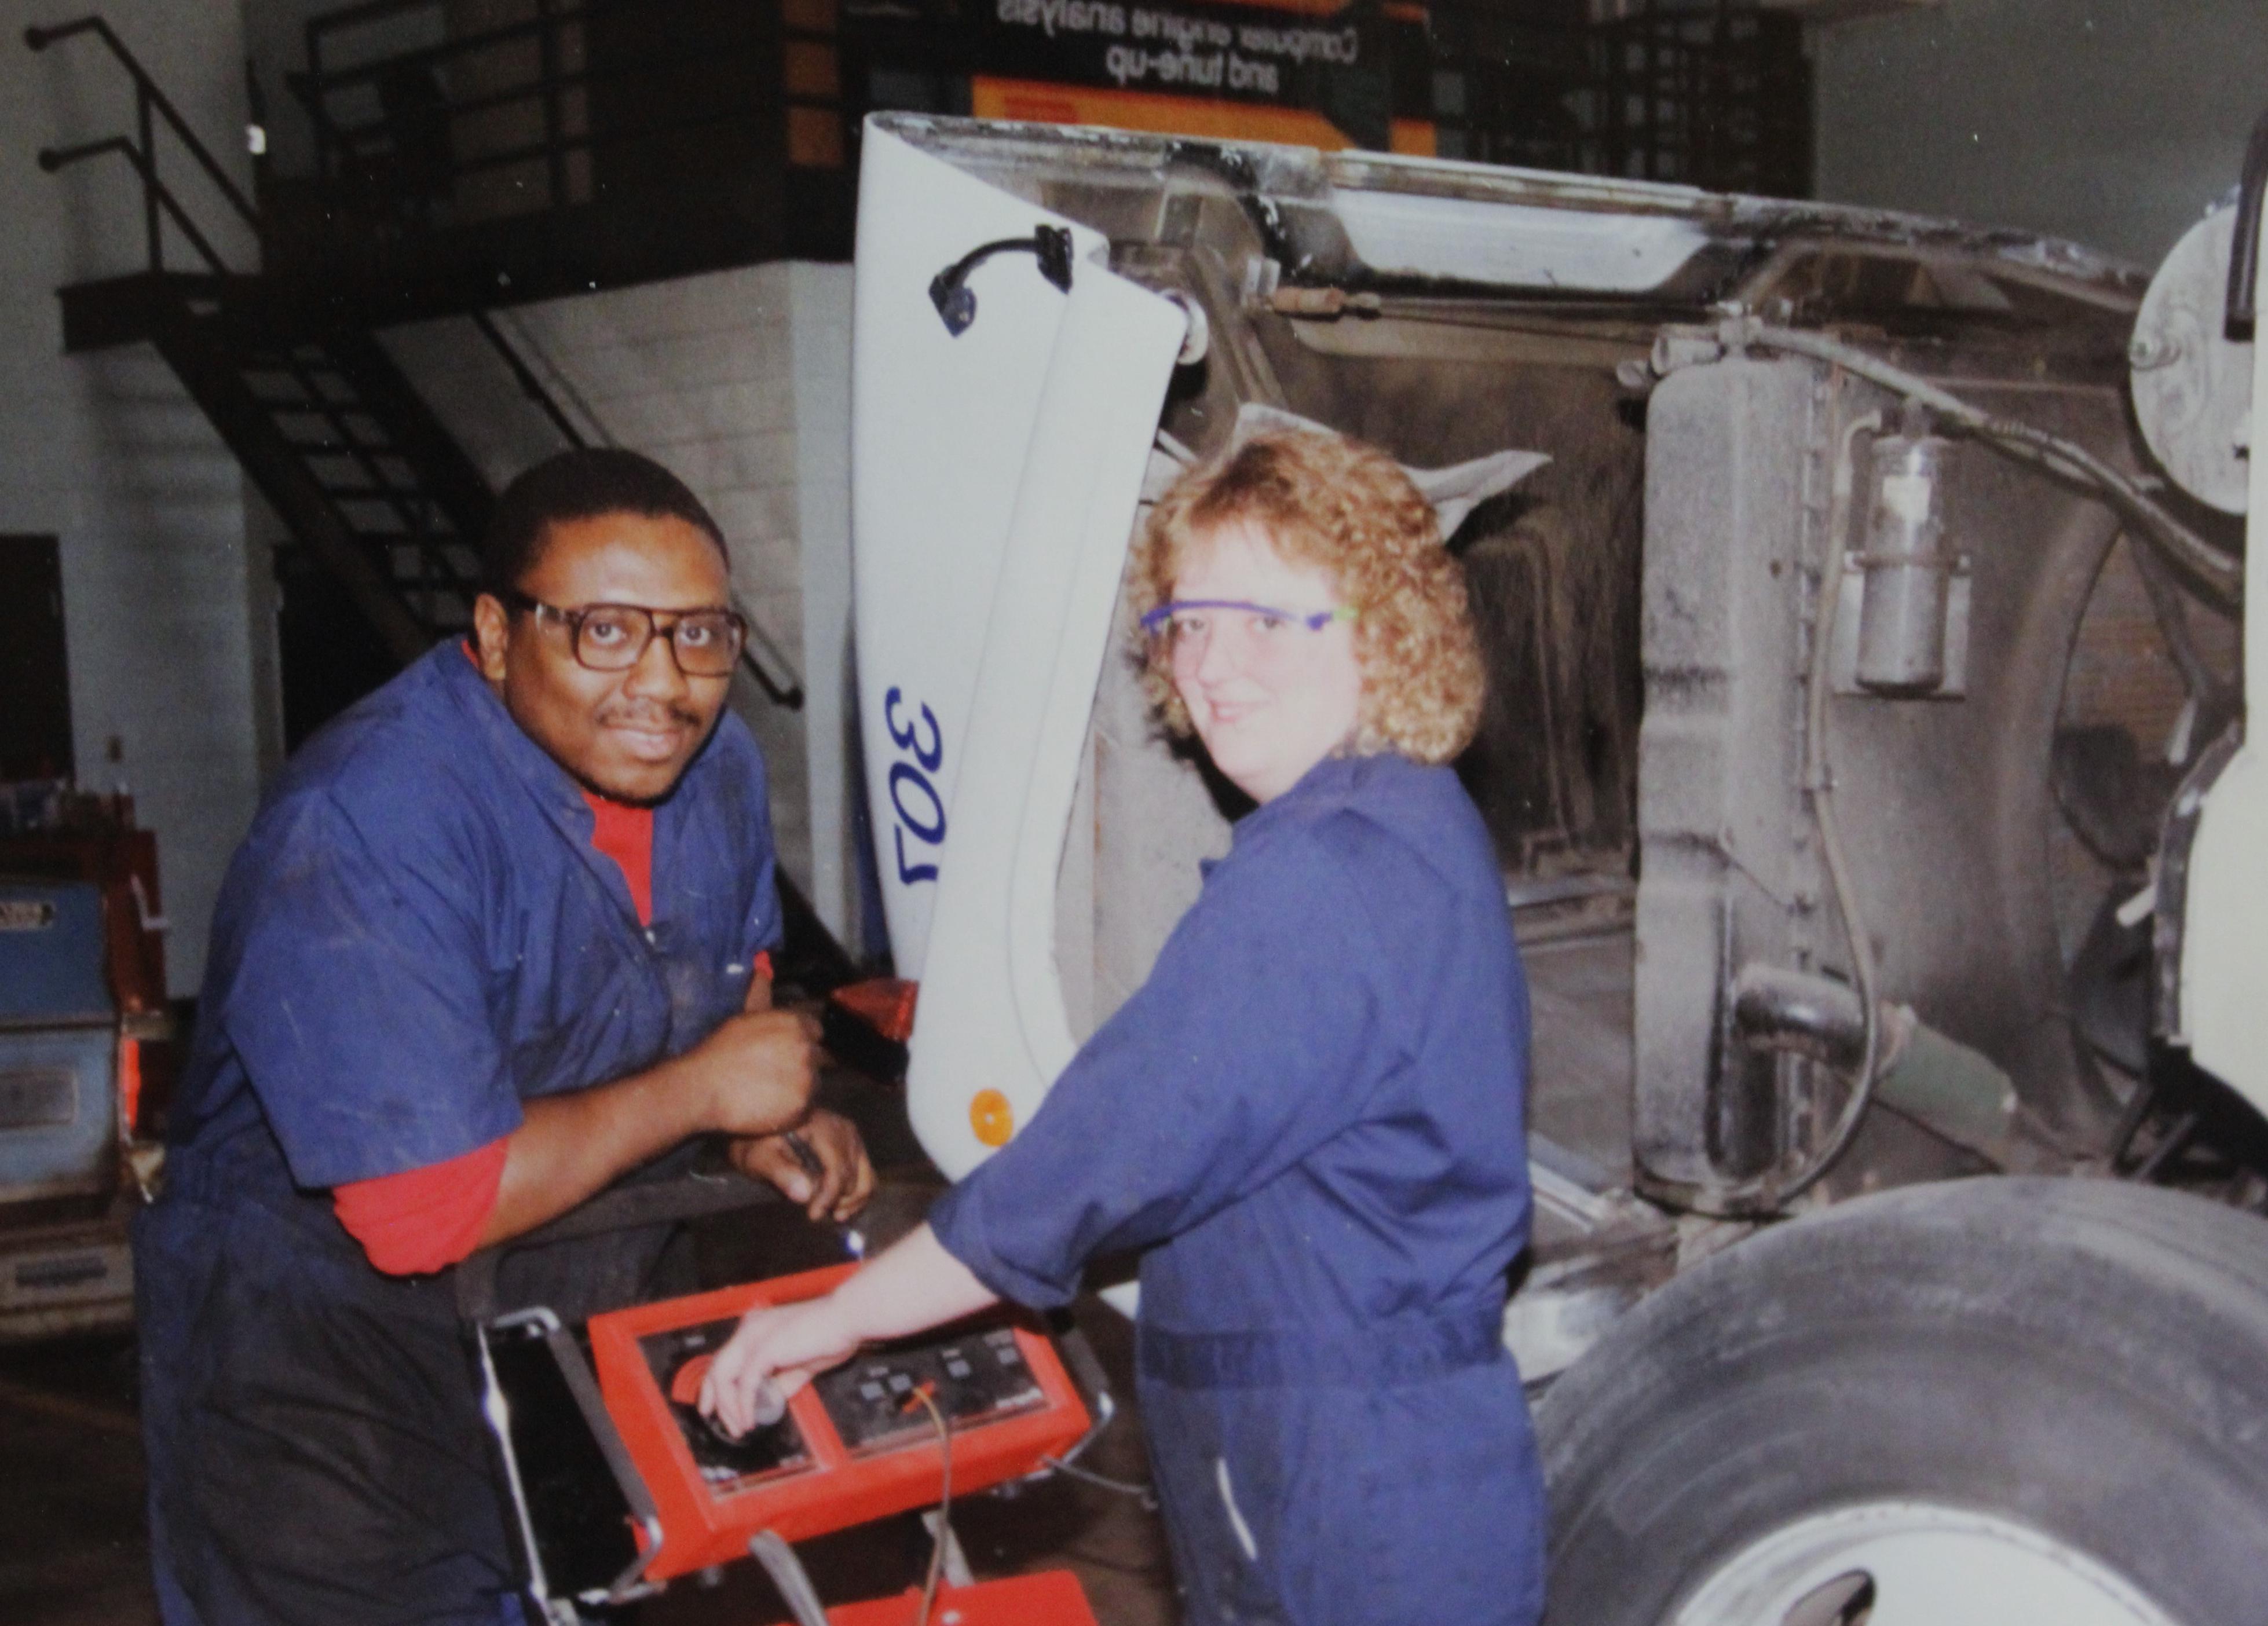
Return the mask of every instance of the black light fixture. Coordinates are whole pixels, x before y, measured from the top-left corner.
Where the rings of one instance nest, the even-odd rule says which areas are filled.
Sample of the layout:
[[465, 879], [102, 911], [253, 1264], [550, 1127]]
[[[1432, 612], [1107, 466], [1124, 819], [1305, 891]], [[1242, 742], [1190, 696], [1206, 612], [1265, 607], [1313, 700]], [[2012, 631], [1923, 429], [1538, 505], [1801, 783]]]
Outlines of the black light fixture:
[[966, 282], [976, 266], [990, 257], [1004, 252], [1029, 252], [1035, 255], [1042, 277], [1065, 294], [1071, 290], [1072, 238], [1069, 229], [1042, 224], [1030, 238], [998, 239], [978, 246], [934, 276], [928, 293], [951, 335], [958, 337], [972, 325], [976, 313], [976, 298]]

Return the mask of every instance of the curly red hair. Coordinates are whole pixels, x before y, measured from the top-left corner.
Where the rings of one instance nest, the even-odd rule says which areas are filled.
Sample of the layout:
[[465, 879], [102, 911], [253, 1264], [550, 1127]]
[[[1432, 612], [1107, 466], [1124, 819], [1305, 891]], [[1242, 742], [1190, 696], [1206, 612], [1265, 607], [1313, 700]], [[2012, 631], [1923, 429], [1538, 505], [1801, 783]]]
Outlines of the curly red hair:
[[[1363, 682], [1354, 751], [1366, 754], [1390, 750], [1427, 765], [1448, 762], [1470, 743], [1480, 717], [1485, 681], [1462, 572], [1443, 546], [1434, 510], [1396, 463], [1379, 449], [1336, 434], [1269, 430], [1185, 472], [1156, 506], [1135, 547], [1129, 596], [1136, 619], [1170, 599], [1187, 557], [1226, 526], [1249, 522], [1268, 535], [1285, 561], [1321, 567], [1336, 581], [1340, 600], [1357, 610], [1351, 634]], [[1192, 727], [1160, 649], [1145, 649], [1143, 680], [1151, 702], [1171, 732], [1186, 737]]]

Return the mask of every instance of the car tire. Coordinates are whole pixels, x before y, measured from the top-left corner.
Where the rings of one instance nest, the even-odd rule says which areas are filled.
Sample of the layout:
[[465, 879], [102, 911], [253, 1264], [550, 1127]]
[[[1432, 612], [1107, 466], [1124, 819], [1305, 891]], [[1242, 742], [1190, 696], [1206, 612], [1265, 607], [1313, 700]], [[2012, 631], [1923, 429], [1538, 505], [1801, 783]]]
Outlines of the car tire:
[[1837, 1622], [2163, 1622], [2212, 1626], [2263, 1618], [2262, 1555], [2268, 1552], [2268, 1221], [2177, 1193], [2096, 1181], [1987, 1178], [1898, 1189], [1772, 1228], [1713, 1257], [1642, 1302], [1546, 1392], [1536, 1415], [1552, 1506], [1548, 1626], [1837, 1626]]

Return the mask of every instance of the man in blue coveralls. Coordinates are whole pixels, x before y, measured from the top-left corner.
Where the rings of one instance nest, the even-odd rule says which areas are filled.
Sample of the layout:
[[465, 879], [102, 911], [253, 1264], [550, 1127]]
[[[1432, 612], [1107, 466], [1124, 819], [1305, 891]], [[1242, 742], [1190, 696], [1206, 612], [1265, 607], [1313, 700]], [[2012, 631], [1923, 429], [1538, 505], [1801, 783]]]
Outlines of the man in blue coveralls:
[[[762, 760], [724, 703], [746, 628], [731, 607], [725, 548], [715, 520], [674, 475], [633, 452], [569, 452], [521, 475], [497, 502], [471, 641], [440, 646], [308, 742], [268, 797], [224, 884], [194, 1048], [173, 1116], [166, 1187], [135, 1238], [154, 1567], [168, 1626], [270, 1622], [520, 1622], [523, 1614], [454, 1299], [454, 1266], [475, 1250], [526, 1234], [696, 1135], [730, 1135], [736, 1161], [822, 1215], [845, 1216], [865, 1201], [873, 1175], [849, 1124], [809, 1110], [813, 1027], [806, 1017], [771, 1011], [769, 952], [781, 936]], [[506, 1302], [549, 1304], [569, 1320], [634, 1296], [660, 1255], [659, 1238], [645, 1235], [526, 1249], [502, 1267]], [[798, 1128], [816, 1177], [782, 1134]]]

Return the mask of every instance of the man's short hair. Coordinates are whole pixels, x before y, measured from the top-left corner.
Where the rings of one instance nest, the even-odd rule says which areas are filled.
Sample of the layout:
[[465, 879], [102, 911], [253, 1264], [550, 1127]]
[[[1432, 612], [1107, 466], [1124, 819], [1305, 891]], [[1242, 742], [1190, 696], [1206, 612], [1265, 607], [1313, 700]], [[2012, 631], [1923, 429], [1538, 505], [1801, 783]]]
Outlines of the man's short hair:
[[708, 535], [729, 566], [729, 552], [720, 528], [701, 500], [676, 476], [653, 460], [627, 449], [593, 447], [566, 451], [530, 467], [512, 481], [497, 501], [482, 544], [482, 591], [498, 595], [515, 589], [539, 561], [549, 529], [555, 524], [616, 513], [679, 518]]

